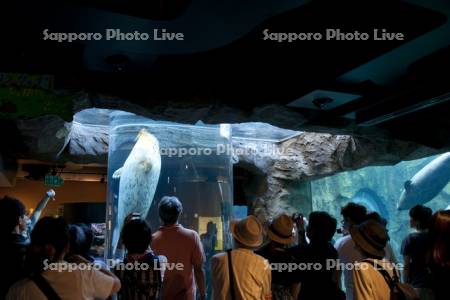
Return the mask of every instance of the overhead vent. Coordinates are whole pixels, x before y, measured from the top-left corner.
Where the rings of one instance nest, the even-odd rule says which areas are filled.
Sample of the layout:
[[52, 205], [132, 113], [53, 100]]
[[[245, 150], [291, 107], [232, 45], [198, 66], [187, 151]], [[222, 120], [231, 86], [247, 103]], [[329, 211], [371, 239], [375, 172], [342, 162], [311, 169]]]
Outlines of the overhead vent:
[[340, 106], [348, 103], [357, 99], [361, 97], [361, 95], [333, 91], [323, 90], [316, 90], [303, 96], [288, 104], [289, 107], [303, 108], [307, 109], [320, 110], [328, 110], [336, 108]]

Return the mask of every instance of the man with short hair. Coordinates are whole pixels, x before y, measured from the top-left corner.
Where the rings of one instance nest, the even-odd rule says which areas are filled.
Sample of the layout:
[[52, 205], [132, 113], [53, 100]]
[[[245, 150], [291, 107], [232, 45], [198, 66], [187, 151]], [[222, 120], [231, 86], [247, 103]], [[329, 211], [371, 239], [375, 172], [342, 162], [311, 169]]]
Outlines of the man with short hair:
[[410, 227], [416, 231], [411, 233], [402, 242], [401, 250], [404, 260], [404, 270], [403, 268], [404, 281], [411, 284], [418, 292], [422, 300], [426, 300], [435, 298], [431, 289], [432, 283], [432, 277], [429, 268], [428, 259], [430, 239], [428, 231], [433, 214], [431, 208], [421, 205], [417, 205], [409, 210], [410, 222]]
[[337, 267], [326, 267], [329, 261], [337, 261], [338, 253], [331, 243], [331, 241], [336, 231], [337, 223], [336, 219], [324, 211], [315, 211], [310, 213], [306, 230], [306, 234], [309, 240], [309, 244], [303, 244], [290, 248], [289, 251], [296, 258], [299, 265], [306, 266], [322, 266], [319, 268], [301, 268], [295, 271], [297, 277], [301, 284], [300, 292], [297, 298], [302, 300], [321, 299], [336, 300], [345, 298], [345, 294], [339, 289], [337, 271]]
[[200, 238], [197, 232], [183, 227], [178, 221], [183, 209], [180, 201], [175, 197], [164, 196], [159, 203], [159, 215], [163, 225], [153, 236], [151, 247], [155, 254], [165, 256], [170, 267], [165, 270], [162, 286], [161, 299], [174, 300], [192, 300], [196, 299], [195, 282], [199, 291], [200, 299], [205, 299], [206, 295], [205, 288], [205, 274], [203, 268], [205, 261], [205, 256]]
[[[212, 258], [211, 265], [212, 272], [213, 300], [225, 300], [232, 299], [232, 294], [234, 294], [234, 300], [252, 300], [271, 299], [272, 295], [271, 290], [271, 271], [270, 264], [263, 257], [256, 254], [252, 251], [261, 246], [263, 241], [262, 226], [258, 219], [254, 216], [249, 216], [239, 221], [232, 221], [230, 225], [234, 246], [232, 251], [217, 254]], [[231, 274], [229, 266], [231, 265]]]
[[[343, 232], [344, 236], [337, 240], [334, 246], [338, 253], [339, 262], [345, 264], [354, 263], [362, 260], [365, 258], [360, 252], [355, 249], [355, 245], [349, 232], [352, 226], [361, 224], [365, 221], [367, 214], [367, 209], [362, 205], [350, 202], [341, 209]], [[344, 283], [347, 300], [353, 300], [353, 280], [352, 273], [350, 269], [345, 268], [343, 272], [344, 278]], [[339, 279], [337, 283], [341, 283]]]

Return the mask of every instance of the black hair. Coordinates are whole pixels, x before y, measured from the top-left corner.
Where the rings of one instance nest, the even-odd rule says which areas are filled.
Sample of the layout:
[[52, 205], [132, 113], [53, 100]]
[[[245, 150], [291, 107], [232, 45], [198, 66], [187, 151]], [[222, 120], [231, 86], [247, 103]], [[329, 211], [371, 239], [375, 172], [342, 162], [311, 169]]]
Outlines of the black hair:
[[350, 202], [343, 207], [342, 206], [341, 213], [345, 220], [346, 219], [351, 220], [354, 224], [358, 225], [365, 221], [366, 220], [367, 210], [365, 206], [352, 202]]
[[320, 211], [311, 212], [309, 216], [308, 223], [308, 229], [307, 227], [308, 236], [312, 242], [330, 242], [332, 238], [336, 231], [337, 223], [336, 219], [326, 212]]
[[0, 229], [2, 235], [6, 234], [10, 234], [19, 223], [19, 218], [24, 216], [26, 214], [26, 210], [24, 204], [19, 200], [15, 198], [7, 196], [4, 196], [0, 201]]
[[122, 239], [123, 243], [128, 251], [128, 253], [144, 253], [148, 248], [151, 242], [152, 238], [152, 234], [151, 229], [148, 224], [144, 220], [138, 219], [133, 219], [125, 224], [122, 231]]
[[69, 227], [65, 220], [61, 217], [42, 217], [36, 224], [33, 229], [31, 233], [31, 246], [41, 246], [50, 245], [54, 247], [56, 252], [55, 256], [61, 255], [69, 243]]
[[86, 237], [86, 242], [84, 245], [83, 251], [86, 253], [90, 250], [94, 241], [94, 233], [90, 225], [83, 223], [82, 223], [75, 224], [79, 226], [83, 229], [83, 230]]
[[90, 261], [89, 253], [92, 245], [93, 239], [93, 234], [91, 229], [87, 225], [79, 223], [81, 224], [73, 224], [69, 226], [69, 251], [68, 255], [80, 255], [84, 257]]
[[417, 221], [418, 227], [418, 229], [423, 230], [428, 229], [430, 225], [430, 222], [433, 216], [432, 211], [430, 208], [422, 205], [416, 205], [409, 210], [409, 216], [415, 221]]
[[210, 228], [211, 229], [213, 230], [213, 233], [217, 233], [217, 226], [214, 222], [210, 221], [207, 224], [207, 231], [208, 233]]
[[94, 238], [94, 234], [92, 229], [89, 225], [82, 223], [75, 224], [79, 226], [83, 229], [85, 236], [85, 243], [83, 244], [82, 253], [88, 254], [93, 244]]
[[164, 196], [161, 200], [159, 204], [159, 215], [161, 219], [164, 223], [168, 225], [176, 223], [182, 211], [182, 205], [178, 198], [173, 196]]
[[372, 211], [373, 212], [369, 212], [366, 217], [366, 220], [371, 220], [375, 221], [379, 223], [385, 227], [387, 227], [387, 220], [381, 216], [378, 212]]

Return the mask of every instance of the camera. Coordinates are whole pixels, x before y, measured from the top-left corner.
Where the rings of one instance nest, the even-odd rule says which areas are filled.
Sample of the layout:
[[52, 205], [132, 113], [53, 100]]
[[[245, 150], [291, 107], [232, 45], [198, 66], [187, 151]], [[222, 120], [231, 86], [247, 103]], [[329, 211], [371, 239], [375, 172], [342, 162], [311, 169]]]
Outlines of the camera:
[[291, 218], [292, 218], [293, 221], [296, 222], [302, 221], [304, 217], [303, 218], [303, 214], [299, 213], [294, 213]]

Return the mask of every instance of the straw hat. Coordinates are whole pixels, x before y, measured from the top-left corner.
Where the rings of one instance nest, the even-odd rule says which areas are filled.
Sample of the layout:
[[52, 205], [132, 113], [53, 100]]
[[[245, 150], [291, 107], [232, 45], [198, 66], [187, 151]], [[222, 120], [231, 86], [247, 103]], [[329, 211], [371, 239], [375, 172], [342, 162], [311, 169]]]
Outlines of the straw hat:
[[263, 241], [262, 226], [259, 220], [255, 216], [251, 215], [239, 221], [234, 220], [230, 222], [231, 233], [236, 240], [242, 244], [248, 247], [256, 248], [260, 246]]
[[270, 240], [283, 244], [290, 244], [294, 241], [294, 237], [293, 233], [294, 223], [291, 217], [285, 214], [281, 214], [273, 220], [268, 230], [268, 236]]
[[353, 226], [350, 229], [350, 233], [354, 243], [367, 253], [373, 255], [377, 257], [385, 257], [385, 251], [384, 249], [389, 239], [389, 237], [385, 227], [381, 224], [373, 220], [369, 220], [359, 225]]

